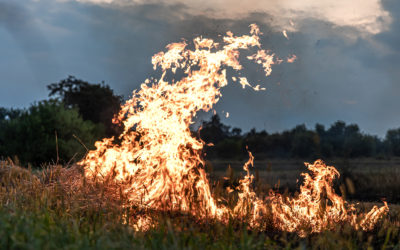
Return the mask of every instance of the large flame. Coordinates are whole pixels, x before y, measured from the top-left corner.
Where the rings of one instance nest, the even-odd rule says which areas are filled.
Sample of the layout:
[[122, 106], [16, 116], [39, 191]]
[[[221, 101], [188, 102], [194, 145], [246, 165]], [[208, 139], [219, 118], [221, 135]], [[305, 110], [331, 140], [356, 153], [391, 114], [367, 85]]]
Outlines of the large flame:
[[[331, 223], [342, 221], [351, 221], [354, 226], [370, 229], [387, 208], [375, 209], [362, 221], [358, 221], [352, 205], [346, 211], [346, 204], [341, 197], [335, 194], [332, 188], [332, 179], [339, 173], [332, 167], [326, 167], [321, 161], [308, 166], [315, 176], [305, 175], [305, 183], [298, 198], [285, 199], [281, 196], [273, 193], [264, 200], [259, 199], [251, 187], [253, 177], [248, 170], [253, 162], [252, 154], [244, 167], [247, 174], [238, 186], [238, 202], [232, 210], [213, 198], [201, 153], [205, 142], [194, 137], [189, 128], [197, 112], [201, 110], [209, 111], [221, 96], [221, 88], [227, 85], [226, 69], [231, 68], [237, 71], [242, 69], [239, 59], [240, 50], [256, 49], [255, 54], [246, 58], [262, 65], [266, 76], [271, 75], [271, 65], [283, 62], [268, 51], [261, 49], [259, 28], [252, 23], [249, 35], [235, 36], [229, 31], [222, 39], [222, 44], [217, 43], [213, 40], [199, 37], [193, 40], [193, 49], [185, 42], [168, 44], [166, 52], [161, 52], [153, 56], [152, 61], [155, 70], [158, 66], [164, 72], [159, 80], [147, 79], [139, 91], [133, 93], [133, 97], [124, 104], [116, 120], [124, 124], [124, 131], [120, 136], [119, 143], [115, 143], [113, 138], [104, 139], [95, 143], [97, 149], [88, 153], [87, 157], [79, 163], [85, 168], [85, 177], [90, 180], [104, 181], [110, 179], [120, 185], [122, 194], [128, 198], [130, 205], [160, 211], [176, 211], [188, 213], [197, 218], [211, 217], [224, 222], [230, 217], [239, 218], [249, 218], [251, 227], [260, 226], [270, 206], [272, 210], [277, 229], [302, 232], [298, 227], [305, 222], [310, 224], [312, 231], [317, 232], [329, 227]], [[153, 223], [149, 217], [144, 216], [137, 219], [135, 229], [147, 229]], [[253, 87], [244, 76], [238, 78], [243, 87], [248, 86], [256, 90], [262, 90], [259, 85]], [[184, 75], [180, 80], [167, 82], [168, 74]], [[321, 206], [324, 194], [334, 204]], [[291, 56], [288, 61], [293, 62], [295, 57]]]

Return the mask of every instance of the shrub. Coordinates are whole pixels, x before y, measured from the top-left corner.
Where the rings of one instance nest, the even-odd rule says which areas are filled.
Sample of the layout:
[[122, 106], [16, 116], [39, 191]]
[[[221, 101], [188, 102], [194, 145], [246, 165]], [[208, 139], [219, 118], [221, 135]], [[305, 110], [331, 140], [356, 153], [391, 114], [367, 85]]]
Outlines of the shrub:
[[76, 108], [66, 109], [61, 101], [53, 100], [48, 100], [35, 103], [27, 110], [21, 111], [19, 115], [11, 119], [6, 119], [0, 120], [0, 156], [5, 157], [16, 157], [24, 164], [31, 163], [37, 166], [46, 162], [58, 162], [63, 163], [78, 159], [84, 155], [87, 149], [85, 147], [92, 148], [93, 143], [104, 133], [104, 127], [82, 119]]

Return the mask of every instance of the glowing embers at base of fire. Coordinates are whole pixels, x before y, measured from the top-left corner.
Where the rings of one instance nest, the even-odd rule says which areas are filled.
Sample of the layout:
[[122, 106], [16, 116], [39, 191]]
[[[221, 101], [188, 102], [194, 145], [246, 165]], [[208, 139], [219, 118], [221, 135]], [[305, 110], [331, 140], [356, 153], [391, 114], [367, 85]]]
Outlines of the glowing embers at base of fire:
[[[201, 110], [208, 111], [216, 104], [221, 96], [220, 89], [228, 84], [226, 69], [242, 70], [239, 58], [240, 50], [256, 49], [253, 55], [245, 58], [261, 66], [268, 77], [271, 73], [271, 66], [284, 62], [268, 51], [261, 49], [258, 26], [252, 24], [249, 35], [235, 36], [229, 31], [220, 43], [200, 37], [193, 40], [194, 49], [191, 50], [186, 42], [168, 44], [166, 52], [159, 52], [151, 59], [155, 69], [159, 66], [163, 73], [160, 80], [146, 80], [138, 92], [133, 92], [133, 97], [123, 105], [115, 121], [124, 124], [124, 130], [116, 144], [112, 137], [95, 143], [96, 150], [90, 151], [79, 164], [85, 168], [85, 178], [102, 182], [111, 181], [119, 186], [119, 195], [125, 197], [127, 201], [123, 206], [132, 206], [142, 210], [185, 213], [199, 220], [210, 218], [225, 223], [231, 218], [248, 221], [250, 228], [260, 228], [271, 210], [275, 227], [282, 230], [302, 232], [299, 225], [305, 222], [311, 222], [311, 232], [317, 232], [329, 227], [330, 224], [340, 221], [348, 221], [364, 229], [370, 229], [387, 209], [376, 209], [363, 217], [365, 221], [357, 222], [357, 215], [351, 216], [355, 209], [346, 206], [345, 202], [333, 192], [331, 179], [339, 173], [332, 167], [326, 167], [319, 161], [309, 169], [314, 172], [314, 177], [309, 176], [301, 190], [303, 194], [297, 198], [283, 199], [279, 194], [273, 194], [264, 200], [260, 199], [252, 189], [253, 176], [248, 172], [253, 160], [252, 154], [244, 167], [247, 174], [237, 187], [238, 199], [236, 204], [232, 209], [213, 197], [204, 167], [205, 163], [202, 157], [203, 141], [193, 136], [189, 128], [197, 112]], [[137, 218], [134, 227], [139, 230], [145, 230], [157, 226], [150, 215], [144, 214]], [[253, 87], [245, 77], [239, 76], [241, 87], [250, 87], [257, 91], [265, 89], [257, 85]], [[168, 82], [166, 74], [179, 72], [184, 75], [179, 80]], [[325, 191], [333, 206], [326, 203], [322, 211], [319, 204], [325, 204], [320, 200]], [[295, 61], [293, 56], [288, 62]]]

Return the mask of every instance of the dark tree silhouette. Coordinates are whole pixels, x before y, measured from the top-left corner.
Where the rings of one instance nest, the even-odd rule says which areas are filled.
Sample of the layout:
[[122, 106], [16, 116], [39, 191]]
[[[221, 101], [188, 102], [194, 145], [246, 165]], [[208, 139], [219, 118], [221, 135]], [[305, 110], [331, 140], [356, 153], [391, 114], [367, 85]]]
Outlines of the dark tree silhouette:
[[82, 80], [78, 79], [73, 76], [69, 76], [68, 78], [60, 81], [61, 82], [49, 84], [47, 88], [50, 90], [49, 96], [54, 96], [58, 98], [69, 108], [74, 107], [78, 108], [80, 114], [84, 120], [89, 120], [95, 123], [100, 123], [104, 125], [106, 136], [120, 135], [119, 134], [121, 128], [117, 125], [112, 123], [112, 120], [115, 114], [119, 112], [122, 100], [122, 97], [115, 95], [112, 89], [103, 82], [100, 84], [92, 84]]
[[23, 164], [31, 163], [35, 166], [39, 166], [43, 163], [54, 162], [64, 163], [75, 160], [78, 160], [87, 152], [85, 147], [92, 148], [94, 143], [103, 132], [103, 128], [100, 124], [96, 125], [90, 121], [84, 121], [80, 116], [76, 108], [66, 109], [63, 103], [57, 100], [47, 100], [33, 104], [28, 110], [19, 110], [19, 115], [8, 119], [0, 119], [0, 158], [5, 157], [12, 157], [16, 156]]
[[389, 153], [393, 154], [395, 156], [400, 156], [400, 128], [398, 129], [393, 129], [388, 131], [386, 135], [386, 142]]
[[18, 109], [8, 109], [1, 107], [0, 108], [0, 120], [8, 120], [13, 119], [19, 117], [22, 113], [22, 111]]
[[230, 127], [225, 125], [220, 121], [220, 117], [216, 114], [211, 117], [210, 121], [204, 122], [202, 124], [202, 128], [200, 132], [201, 136], [201, 137], [205, 142], [209, 143], [213, 143], [215, 144], [230, 136]]

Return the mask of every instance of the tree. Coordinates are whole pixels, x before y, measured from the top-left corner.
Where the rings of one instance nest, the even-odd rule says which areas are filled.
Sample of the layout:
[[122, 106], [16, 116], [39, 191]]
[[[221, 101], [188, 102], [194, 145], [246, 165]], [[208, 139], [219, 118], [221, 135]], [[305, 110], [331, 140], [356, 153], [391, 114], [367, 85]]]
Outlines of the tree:
[[16, 117], [20, 116], [22, 111], [18, 109], [5, 109], [7, 108], [0, 107], [0, 120], [7, 120], [16, 118]]
[[230, 127], [225, 125], [220, 121], [220, 117], [216, 114], [211, 117], [210, 121], [202, 123], [202, 128], [200, 131], [201, 138], [207, 143], [211, 143], [216, 144], [224, 139], [229, 137], [230, 135]]
[[86, 152], [85, 147], [92, 148], [94, 143], [103, 131], [103, 127], [95, 124], [90, 121], [84, 121], [80, 116], [76, 108], [66, 109], [63, 103], [57, 100], [47, 100], [33, 105], [27, 110], [20, 111], [20, 115], [14, 118], [0, 121], [0, 156], [5, 157], [12, 157], [17, 156], [22, 164], [31, 163], [37, 166], [43, 163], [56, 162], [58, 154], [60, 163], [65, 163], [73, 159], [79, 160]]
[[342, 121], [337, 121], [329, 128], [326, 134], [326, 138], [325, 138], [331, 146], [333, 151], [334, 156], [344, 156], [344, 149], [343, 149], [345, 138], [345, 133], [346, 123]]
[[121, 131], [120, 126], [112, 123], [113, 117], [119, 112], [122, 100], [121, 96], [117, 96], [110, 87], [103, 82], [100, 84], [92, 84], [82, 80], [78, 79], [73, 76], [69, 76], [69, 77], [57, 83], [53, 83], [47, 86], [50, 92], [49, 96], [55, 96], [65, 104], [67, 108], [71, 108], [75, 107], [78, 108], [80, 114], [84, 120], [89, 120], [95, 123], [100, 123], [104, 125], [105, 129], [105, 135], [108, 136], [119, 135]]
[[320, 141], [318, 134], [312, 131], [308, 130], [304, 124], [296, 126], [291, 132], [291, 136], [292, 144], [291, 152], [292, 156], [297, 157], [305, 158], [310, 157], [316, 154]]
[[245, 136], [244, 144], [242, 147], [242, 152], [246, 157], [247, 153], [244, 149], [247, 147], [248, 149], [257, 159], [265, 159], [268, 153], [270, 153], [271, 147], [268, 133], [264, 130], [260, 132], [257, 132], [255, 128], [252, 128]]
[[386, 138], [385, 136], [385, 141], [387, 145], [389, 153], [395, 156], [400, 156], [400, 128], [398, 129], [394, 129], [387, 131]]

